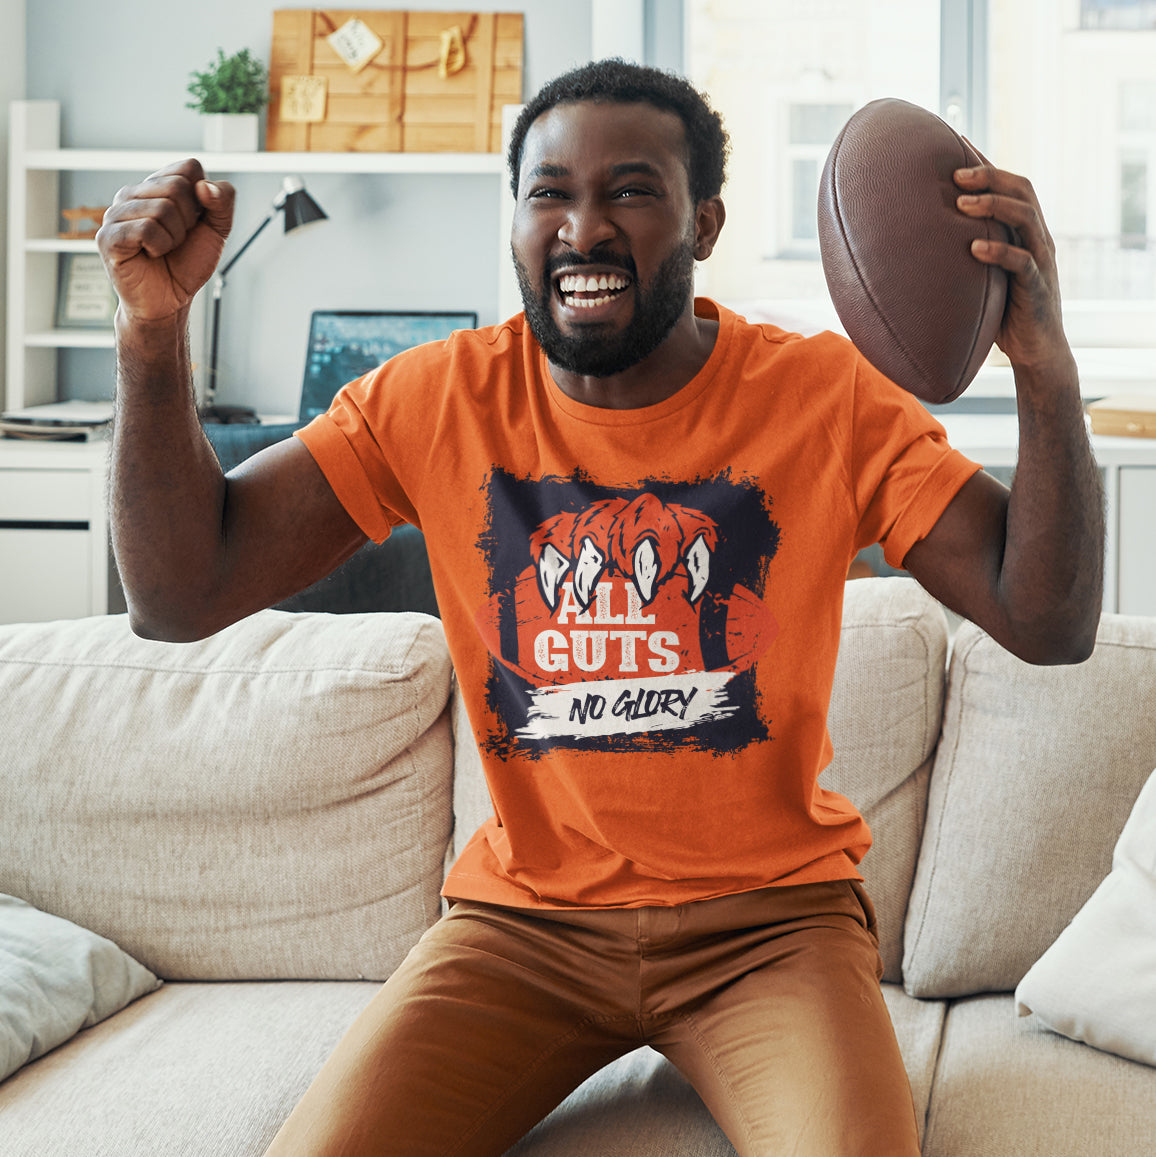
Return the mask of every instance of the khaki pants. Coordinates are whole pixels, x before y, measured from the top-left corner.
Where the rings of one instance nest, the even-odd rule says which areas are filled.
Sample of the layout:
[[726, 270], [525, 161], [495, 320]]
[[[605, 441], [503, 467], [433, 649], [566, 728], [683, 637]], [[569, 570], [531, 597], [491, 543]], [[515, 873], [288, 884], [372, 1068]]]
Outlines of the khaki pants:
[[918, 1157], [917, 1127], [906, 1074], [879, 986], [880, 967], [872, 906], [858, 883], [837, 882], [766, 889], [672, 908], [528, 911], [460, 901], [422, 940], [350, 1029], [268, 1151], [278, 1157], [377, 1155], [500, 1155], [592, 1073], [644, 1043], [664, 1054], [691, 1082], [742, 1157]]

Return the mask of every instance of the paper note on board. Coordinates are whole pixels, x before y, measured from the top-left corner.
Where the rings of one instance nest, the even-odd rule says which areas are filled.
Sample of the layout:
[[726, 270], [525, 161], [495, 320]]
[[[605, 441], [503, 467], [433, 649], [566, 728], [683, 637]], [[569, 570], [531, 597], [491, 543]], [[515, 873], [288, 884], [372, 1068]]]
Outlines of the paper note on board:
[[326, 112], [326, 103], [328, 83], [324, 77], [309, 75], [286, 75], [281, 82], [281, 98], [279, 116], [282, 121], [311, 123], [324, 121]]
[[329, 44], [353, 72], [359, 72], [375, 57], [379, 54], [384, 46], [384, 42], [363, 22], [357, 18], [352, 18], [326, 38]]

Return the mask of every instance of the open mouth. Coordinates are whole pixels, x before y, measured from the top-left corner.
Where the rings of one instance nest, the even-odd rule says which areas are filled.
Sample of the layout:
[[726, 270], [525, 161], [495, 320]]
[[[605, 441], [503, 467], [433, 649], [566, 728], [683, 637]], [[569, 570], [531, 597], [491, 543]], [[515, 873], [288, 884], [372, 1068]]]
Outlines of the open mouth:
[[608, 303], [621, 294], [631, 283], [629, 276], [614, 272], [609, 273], [587, 274], [566, 273], [556, 279], [557, 290], [564, 304], [569, 307], [582, 308], [594, 308]]

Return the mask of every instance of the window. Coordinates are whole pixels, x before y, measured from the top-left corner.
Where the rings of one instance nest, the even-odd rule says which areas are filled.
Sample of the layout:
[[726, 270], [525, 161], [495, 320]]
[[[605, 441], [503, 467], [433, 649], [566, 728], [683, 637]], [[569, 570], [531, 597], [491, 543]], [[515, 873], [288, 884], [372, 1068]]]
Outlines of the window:
[[1156, 0], [810, 0], [687, 0], [687, 74], [708, 92], [731, 128], [734, 148], [726, 197], [729, 217], [715, 256], [701, 270], [702, 290], [725, 301], [785, 306], [788, 319], [810, 310], [822, 325], [833, 319], [815, 242], [814, 207], [819, 175], [831, 141], [849, 112], [880, 96], [898, 96], [938, 112], [1000, 166], [1031, 177], [1056, 244], [1068, 332], [1074, 346], [1156, 347]]
[[[991, 101], [990, 136], [993, 153], [1007, 166], [1030, 175], [1042, 201], [1056, 245], [1069, 335], [1074, 345], [1156, 345], [1156, 216], [1152, 175], [1156, 170], [1156, 37], [1156, 3], [1151, 0], [1046, 0], [1029, 7], [1016, 0], [988, 0], [991, 18], [988, 51]], [[1020, 48], [1026, 41], [1036, 45], [1026, 61]]]
[[1127, 249], [1146, 249], [1147, 231], [1147, 204], [1148, 200], [1147, 181], [1148, 166], [1145, 158], [1125, 158], [1121, 165], [1121, 200], [1120, 223], [1121, 247]]
[[853, 110], [877, 96], [897, 96], [936, 108], [940, 83], [938, 5], [928, 0], [791, 0], [687, 0], [687, 74], [707, 92], [726, 121], [733, 144], [726, 198], [729, 221], [713, 257], [700, 270], [702, 290], [726, 301], [767, 300], [824, 302], [827, 292], [818, 257], [816, 206], [820, 175], [832, 142]]
[[815, 208], [817, 201], [820, 177], [827, 153], [843, 125], [855, 109], [850, 103], [792, 103], [787, 106], [789, 124], [785, 168], [790, 184], [790, 196], [783, 201], [789, 205], [788, 219], [779, 239], [779, 250], [785, 252], [798, 252], [814, 258], [818, 251], [818, 238]]
[[1156, 0], [1080, 0], [1080, 28], [1087, 30], [1147, 30], [1156, 29]]
[[[1156, 81], [1126, 80], [1120, 84], [1120, 109], [1119, 113], [1121, 157], [1120, 166], [1119, 227], [1121, 249], [1147, 251], [1156, 243], [1150, 239], [1156, 232], [1156, 186], [1150, 176], [1156, 169]], [[1156, 284], [1136, 289], [1136, 296], [1156, 297]], [[1156, 252], [1147, 271], [1156, 280]]]

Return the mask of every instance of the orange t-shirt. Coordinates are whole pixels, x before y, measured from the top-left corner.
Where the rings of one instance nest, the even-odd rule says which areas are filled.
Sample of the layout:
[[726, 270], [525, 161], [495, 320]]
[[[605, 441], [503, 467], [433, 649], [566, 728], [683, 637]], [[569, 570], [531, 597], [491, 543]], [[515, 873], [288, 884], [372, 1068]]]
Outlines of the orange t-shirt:
[[846, 799], [816, 784], [832, 753], [826, 727], [847, 567], [859, 548], [879, 540], [895, 566], [931, 527], [976, 466], [948, 446], [942, 429], [918, 402], [875, 372], [846, 340], [829, 333], [805, 339], [770, 326], [754, 326], [709, 300], [695, 306], [721, 323], [712, 356], [693, 381], [659, 404], [622, 411], [585, 406], [561, 393], [522, 317], [405, 352], [340, 392], [329, 412], [298, 433], [365, 534], [380, 542], [402, 520], [423, 530], [447, 638], [486, 772], [495, 814], [473, 837], [446, 880], [446, 895], [524, 907], [673, 905], [767, 886], [850, 878], [871, 840], [866, 824]]

